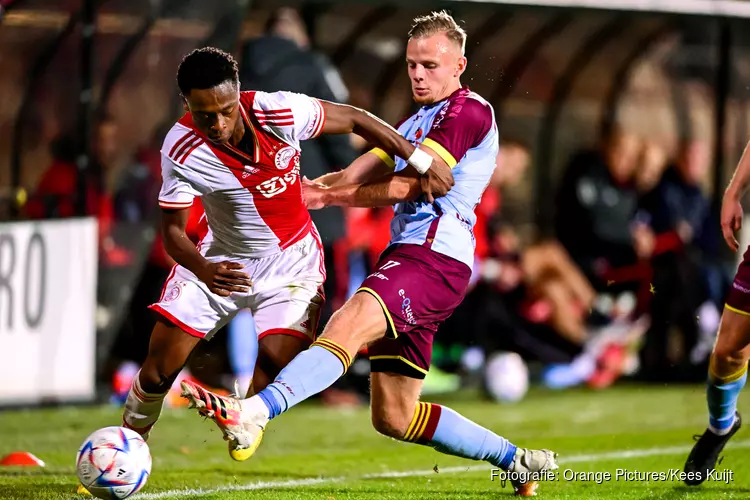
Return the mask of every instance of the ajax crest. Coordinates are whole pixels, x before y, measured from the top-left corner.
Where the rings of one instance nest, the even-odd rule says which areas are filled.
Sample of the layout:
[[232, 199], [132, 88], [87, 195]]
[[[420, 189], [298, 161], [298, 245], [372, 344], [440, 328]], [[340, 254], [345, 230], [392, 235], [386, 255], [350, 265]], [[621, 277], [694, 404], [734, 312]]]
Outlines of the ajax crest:
[[280, 170], [286, 170], [291, 167], [299, 165], [299, 158], [298, 153], [296, 149], [290, 146], [280, 149], [276, 154], [274, 160], [276, 168]]

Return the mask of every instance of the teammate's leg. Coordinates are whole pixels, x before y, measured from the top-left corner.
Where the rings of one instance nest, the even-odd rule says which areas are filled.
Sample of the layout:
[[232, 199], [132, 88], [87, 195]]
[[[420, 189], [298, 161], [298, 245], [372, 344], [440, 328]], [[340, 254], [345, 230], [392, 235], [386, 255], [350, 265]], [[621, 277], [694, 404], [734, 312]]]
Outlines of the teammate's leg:
[[[422, 386], [422, 380], [391, 372], [372, 372], [371, 377], [371, 396], [372, 422], [375, 429], [382, 434], [400, 440], [429, 446], [442, 453], [469, 459], [486, 461], [502, 470], [519, 473], [539, 473], [557, 468], [553, 453], [546, 450], [533, 450], [519, 449], [506, 439], [467, 419], [448, 407], [418, 401]], [[533, 493], [536, 488], [536, 482], [524, 481], [524, 485], [512, 480], [519, 494], [524, 495]]]
[[151, 338], [147, 357], [141, 369], [134, 379], [126, 401], [123, 417], [123, 422], [125, 426], [132, 429], [147, 438], [150, 430], [158, 419], [162, 409], [163, 401], [172, 384], [200, 339], [183, 331], [163, 318], [159, 318], [153, 330]]
[[690, 485], [697, 485], [706, 480], [710, 471], [714, 469], [719, 455], [730, 438], [737, 432], [741, 424], [740, 416], [737, 410], [737, 399], [746, 382], [748, 361], [750, 357], [750, 315], [734, 307], [727, 306], [723, 313], [716, 342], [710, 360], [707, 389], [707, 400], [709, 412], [709, 426], [692, 449], [685, 466], [685, 471], [694, 473], [684, 481]]
[[230, 364], [235, 381], [239, 388], [239, 394], [245, 394], [252, 386], [253, 374], [257, 359], [258, 341], [255, 325], [252, 313], [249, 309], [242, 309], [227, 325], [228, 342], [227, 346]]

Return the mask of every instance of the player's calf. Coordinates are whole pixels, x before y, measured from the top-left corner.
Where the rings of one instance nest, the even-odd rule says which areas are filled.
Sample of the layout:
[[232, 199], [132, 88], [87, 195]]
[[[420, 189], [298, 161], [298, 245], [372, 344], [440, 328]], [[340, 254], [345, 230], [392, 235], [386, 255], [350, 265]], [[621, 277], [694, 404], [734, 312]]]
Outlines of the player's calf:
[[385, 436], [404, 441], [415, 414], [413, 410], [409, 413], [392, 409], [380, 408], [373, 407], [371, 414], [371, 421], [374, 429], [379, 433]]
[[141, 381], [141, 371], [134, 378], [126, 401], [123, 416], [123, 426], [133, 430], [143, 436], [144, 440], [148, 439], [151, 429], [158, 419], [162, 411], [163, 403], [169, 388], [163, 392], [159, 393], [152, 393], [145, 390], [142, 386]]
[[173, 383], [199, 339], [188, 334], [164, 320], [158, 320], [155, 326], [150, 340], [148, 356], [141, 369], [134, 379], [126, 401], [123, 417], [123, 425], [137, 432], [147, 439], [151, 429], [160, 416], [164, 400]]

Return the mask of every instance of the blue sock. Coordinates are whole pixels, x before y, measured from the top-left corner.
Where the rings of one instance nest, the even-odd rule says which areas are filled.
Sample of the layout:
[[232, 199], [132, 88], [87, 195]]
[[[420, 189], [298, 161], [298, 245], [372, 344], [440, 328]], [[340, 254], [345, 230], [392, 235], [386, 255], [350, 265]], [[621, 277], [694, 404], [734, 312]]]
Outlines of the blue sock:
[[268, 408], [271, 419], [286, 411], [293, 406], [318, 393], [329, 387], [345, 373], [351, 363], [351, 358], [344, 348], [332, 341], [325, 339], [319, 339], [307, 350], [296, 356], [281, 372], [273, 383], [269, 385], [258, 394]]
[[413, 419], [405, 436], [404, 440], [430, 446], [443, 453], [470, 459], [486, 461], [499, 468], [507, 471], [513, 462], [517, 447], [504, 438], [495, 434], [462, 416], [449, 408], [434, 404], [426, 403], [419, 403]]
[[228, 325], [228, 350], [230, 365], [233, 371], [234, 375], [241, 377], [252, 376], [257, 355], [257, 335], [252, 314], [249, 310], [245, 309], [240, 311]]
[[717, 434], [725, 434], [729, 432], [734, 422], [735, 415], [738, 397], [747, 380], [747, 364], [741, 370], [734, 374], [724, 377], [719, 377], [713, 374], [712, 368], [709, 369], [709, 379], [707, 391], [707, 399], [709, 411], [709, 426], [712, 431]]

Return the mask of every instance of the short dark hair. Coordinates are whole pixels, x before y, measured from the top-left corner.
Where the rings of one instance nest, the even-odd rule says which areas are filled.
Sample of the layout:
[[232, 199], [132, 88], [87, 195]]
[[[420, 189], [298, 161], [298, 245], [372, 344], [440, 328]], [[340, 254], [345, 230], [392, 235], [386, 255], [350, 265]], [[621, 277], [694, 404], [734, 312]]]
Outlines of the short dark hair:
[[178, 68], [177, 75], [177, 84], [183, 95], [187, 95], [193, 89], [209, 89], [217, 86], [225, 82], [230, 81], [239, 85], [238, 65], [232, 55], [215, 47], [206, 47], [194, 50], [184, 57]]

